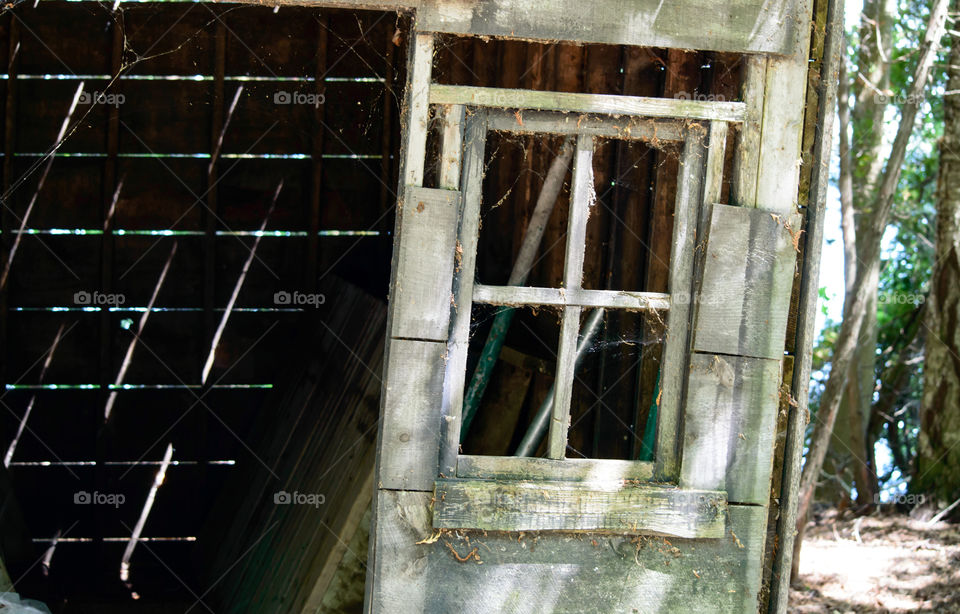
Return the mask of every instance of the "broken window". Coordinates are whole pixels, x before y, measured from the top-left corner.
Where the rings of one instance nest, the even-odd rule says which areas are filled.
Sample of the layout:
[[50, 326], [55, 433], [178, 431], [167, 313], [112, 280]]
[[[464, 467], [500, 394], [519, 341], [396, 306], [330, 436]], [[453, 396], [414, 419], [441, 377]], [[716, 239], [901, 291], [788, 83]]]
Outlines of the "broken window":
[[[649, 480], [654, 474], [654, 459], [676, 457], [676, 429], [686, 352], [696, 229], [705, 182], [709, 124], [652, 117], [631, 119], [526, 109], [525, 105], [544, 107], [531, 92], [434, 86], [438, 98], [472, 97], [477, 105], [465, 105], [461, 191], [462, 203], [451, 338], [452, 370], [463, 364], [462, 389], [458, 373], [451, 379], [452, 405], [461, 404], [456, 477], [530, 476], [530, 457], [549, 459], [547, 478], [566, 479], [596, 468], [588, 459], [617, 459], [621, 477]], [[459, 112], [453, 107], [436, 108], [442, 130], [448, 130]], [[653, 162], [673, 155], [677, 172], [658, 175]], [[650, 248], [650, 236], [670, 235], [666, 250]], [[717, 129], [717, 144], [726, 141], [725, 124]], [[650, 214], [658, 204], [660, 219]], [[722, 146], [713, 153], [722, 161]], [[569, 104], [582, 102], [572, 95]]]

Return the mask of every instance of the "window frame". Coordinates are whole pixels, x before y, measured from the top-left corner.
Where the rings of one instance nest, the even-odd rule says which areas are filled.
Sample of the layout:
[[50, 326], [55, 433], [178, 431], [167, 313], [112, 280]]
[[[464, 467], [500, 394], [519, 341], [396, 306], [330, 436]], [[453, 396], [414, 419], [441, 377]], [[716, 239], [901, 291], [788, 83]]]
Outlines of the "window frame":
[[[460, 256], [453, 282], [453, 300], [445, 382], [440, 477], [511, 480], [528, 479], [575, 481], [606, 479], [676, 482], [679, 476], [682, 401], [690, 352], [690, 324], [694, 315], [695, 242], [706, 219], [704, 203], [718, 202], [728, 121], [737, 121], [728, 117], [707, 121], [680, 113], [616, 117], [611, 109], [602, 115], [586, 113], [591, 98], [612, 98], [585, 94], [563, 94], [561, 103], [575, 107], [574, 111], [552, 110], [539, 99], [555, 93], [432, 85], [429, 101], [442, 111], [442, 160], [460, 159], [461, 212], [457, 237]], [[471, 309], [474, 302], [496, 305], [523, 306], [555, 305], [563, 310], [558, 356], [554, 404], [548, 433], [547, 458], [462, 455], [459, 451], [459, 428], [465, 387]], [[564, 288], [543, 288], [485, 285], [474, 281], [482, 194], [483, 158], [487, 136], [490, 131], [576, 136], [568, 229], [565, 249]], [[574, 364], [582, 311], [589, 308], [667, 311], [667, 332], [661, 371], [661, 394], [654, 461], [566, 458], [570, 400], [575, 375]], [[684, 143], [675, 204], [668, 293], [591, 290], [581, 288], [587, 218], [594, 193], [592, 161], [595, 138]], [[452, 476], [443, 475], [442, 468], [453, 468]], [[537, 105], [532, 109], [523, 107], [528, 101]], [[452, 172], [443, 164], [441, 174]]]

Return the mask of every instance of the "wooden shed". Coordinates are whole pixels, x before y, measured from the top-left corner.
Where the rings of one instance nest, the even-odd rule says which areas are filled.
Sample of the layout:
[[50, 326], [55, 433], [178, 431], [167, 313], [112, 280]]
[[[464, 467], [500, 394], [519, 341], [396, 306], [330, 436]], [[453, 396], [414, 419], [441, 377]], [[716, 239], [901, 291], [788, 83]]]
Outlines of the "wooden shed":
[[8, 4], [0, 21], [4, 65], [3, 276], [0, 293], [5, 463], [0, 473], [2, 588], [47, 601], [54, 613], [189, 611], [279, 613], [785, 612], [803, 438], [842, 8], [839, 0], [543, 0], [276, 0], [233, 3], [52, 1]]

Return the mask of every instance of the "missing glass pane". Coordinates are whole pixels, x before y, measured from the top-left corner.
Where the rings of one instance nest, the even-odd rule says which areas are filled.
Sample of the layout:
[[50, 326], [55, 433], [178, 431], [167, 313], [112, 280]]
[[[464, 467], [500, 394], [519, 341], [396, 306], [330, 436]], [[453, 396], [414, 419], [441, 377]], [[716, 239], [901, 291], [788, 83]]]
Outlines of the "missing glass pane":
[[491, 132], [487, 136], [484, 182], [477, 259], [477, 282], [490, 285], [515, 285], [545, 287], [560, 287], [563, 276], [564, 254], [569, 196], [571, 147], [565, 147], [565, 138], [553, 136], [528, 136]]
[[664, 340], [666, 314], [657, 312], [630, 312], [619, 310], [606, 310], [601, 325], [593, 336], [584, 342], [584, 333], [589, 330], [591, 312], [585, 313], [581, 323], [581, 345], [586, 348], [574, 377], [566, 457], [571, 458], [594, 458], [640, 460], [653, 460], [658, 401], [659, 362]]
[[583, 288], [634, 291], [667, 292], [674, 209], [681, 143], [660, 143], [661, 149], [656, 149], [645, 143], [609, 140], [596, 140], [593, 158], [596, 200], [588, 219], [583, 282]]
[[463, 415], [465, 427], [469, 420], [461, 451], [466, 454], [507, 456], [513, 454], [553, 386], [560, 325], [559, 311], [554, 308], [513, 308], [490, 305], [475, 304], [473, 308]]

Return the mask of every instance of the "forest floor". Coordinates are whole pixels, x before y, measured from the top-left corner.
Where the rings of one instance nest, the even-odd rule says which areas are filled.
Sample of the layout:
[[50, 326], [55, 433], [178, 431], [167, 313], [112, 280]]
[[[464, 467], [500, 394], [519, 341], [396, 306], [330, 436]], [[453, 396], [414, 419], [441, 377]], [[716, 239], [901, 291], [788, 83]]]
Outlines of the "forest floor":
[[920, 612], [960, 614], [960, 526], [941, 523], [933, 525], [901, 515], [876, 515], [857, 518], [845, 517], [838, 519], [835, 512], [829, 511], [808, 527], [800, 559], [800, 577], [791, 590], [790, 612], [807, 614], [890, 613]]

